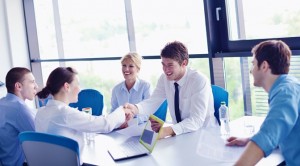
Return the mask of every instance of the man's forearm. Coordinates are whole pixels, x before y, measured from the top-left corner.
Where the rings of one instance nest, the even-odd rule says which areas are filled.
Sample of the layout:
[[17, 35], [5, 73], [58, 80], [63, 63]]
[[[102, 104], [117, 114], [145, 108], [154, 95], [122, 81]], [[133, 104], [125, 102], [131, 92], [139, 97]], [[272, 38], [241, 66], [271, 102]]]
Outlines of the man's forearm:
[[164, 138], [168, 136], [174, 136], [175, 134], [172, 128], [173, 127], [167, 126], [169, 127], [163, 127], [163, 128], [160, 134], [160, 138]]
[[241, 166], [254, 165], [258, 162], [264, 157], [264, 153], [258, 145], [257, 147], [257, 144], [251, 141], [249, 141], [249, 142], [246, 146], [245, 150], [239, 159], [236, 163], [235, 165], [237, 166]]

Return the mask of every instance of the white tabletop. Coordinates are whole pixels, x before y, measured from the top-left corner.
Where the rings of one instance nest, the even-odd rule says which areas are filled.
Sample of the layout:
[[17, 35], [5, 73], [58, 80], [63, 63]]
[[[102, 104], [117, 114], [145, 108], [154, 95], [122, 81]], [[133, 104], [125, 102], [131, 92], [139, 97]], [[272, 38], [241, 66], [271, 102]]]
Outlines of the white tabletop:
[[[92, 164], [97, 165], [126, 165], [130, 166], [135, 165], [151, 166], [160, 165], [176, 165], [180, 166], [184, 165], [188, 166], [199, 165], [233, 165], [234, 161], [222, 161], [216, 158], [212, 158], [202, 157], [199, 153], [198, 148], [205, 143], [211, 145], [207, 142], [201, 142], [206, 135], [202, 135], [208, 132], [218, 132], [218, 128], [208, 128], [204, 129], [201, 129], [195, 132], [184, 134], [177, 136], [164, 139], [158, 141], [153, 151], [150, 155], [115, 162], [111, 157], [107, 151], [108, 147], [114, 144], [121, 143], [129, 139], [138, 139], [138, 137], [131, 138], [120, 134], [116, 132], [113, 132], [109, 134], [98, 134], [96, 137], [94, 142], [86, 143], [83, 153], [83, 162]], [[279, 150], [277, 149], [269, 156], [261, 160], [257, 165], [276, 165], [282, 162], [283, 158]], [[243, 124], [245, 119], [250, 117], [243, 117], [230, 123], [231, 131], [232, 135], [240, 136], [244, 133]], [[263, 118], [251, 117], [255, 125], [255, 131], [258, 130]], [[215, 145], [211, 144], [212, 148]], [[235, 155], [241, 155], [240, 153]]]

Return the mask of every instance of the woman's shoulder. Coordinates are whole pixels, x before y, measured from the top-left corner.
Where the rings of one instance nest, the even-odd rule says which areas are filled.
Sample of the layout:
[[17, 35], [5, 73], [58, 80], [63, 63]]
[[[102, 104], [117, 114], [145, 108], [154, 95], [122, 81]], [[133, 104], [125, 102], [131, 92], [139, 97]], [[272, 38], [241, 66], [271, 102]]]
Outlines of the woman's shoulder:
[[141, 87], [145, 87], [149, 88], [150, 87], [150, 83], [144, 80], [141, 79], [139, 80], [140, 84], [139, 82], [140, 86]]
[[150, 83], [149, 82], [142, 79], [139, 79], [140, 83], [141, 84], [145, 84], [150, 85]]
[[114, 85], [112, 90], [115, 91], [120, 89], [124, 83], [126, 81], [124, 81], [117, 83], [115, 86]]

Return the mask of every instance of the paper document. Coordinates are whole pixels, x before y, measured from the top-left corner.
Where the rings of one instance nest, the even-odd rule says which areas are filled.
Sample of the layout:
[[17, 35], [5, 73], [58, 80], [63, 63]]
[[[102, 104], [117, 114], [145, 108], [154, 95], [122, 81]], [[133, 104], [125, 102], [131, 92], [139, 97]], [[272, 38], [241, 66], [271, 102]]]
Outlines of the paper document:
[[145, 124], [139, 125], [137, 123], [133, 123], [126, 128], [119, 130], [115, 131], [117, 132], [124, 135], [131, 137], [135, 136], [139, 136], [141, 135], [143, 130], [145, 126]]
[[238, 160], [245, 148], [246, 147], [241, 147], [233, 146], [235, 147], [230, 146], [226, 146], [227, 141], [221, 138], [219, 131], [219, 128], [206, 128], [201, 130], [200, 138], [199, 139], [197, 149], [197, 154], [203, 157], [210, 158], [214, 160], [219, 160], [225, 162], [234, 162]]

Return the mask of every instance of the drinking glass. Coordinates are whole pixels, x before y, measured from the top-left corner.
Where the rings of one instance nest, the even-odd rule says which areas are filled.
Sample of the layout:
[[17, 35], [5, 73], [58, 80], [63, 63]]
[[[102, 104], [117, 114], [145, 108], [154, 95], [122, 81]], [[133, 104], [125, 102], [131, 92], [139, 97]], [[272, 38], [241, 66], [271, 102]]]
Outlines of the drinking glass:
[[249, 137], [253, 135], [255, 133], [255, 129], [253, 121], [251, 117], [246, 117], [248, 116], [244, 117], [244, 131], [247, 137], [248, 135]]

